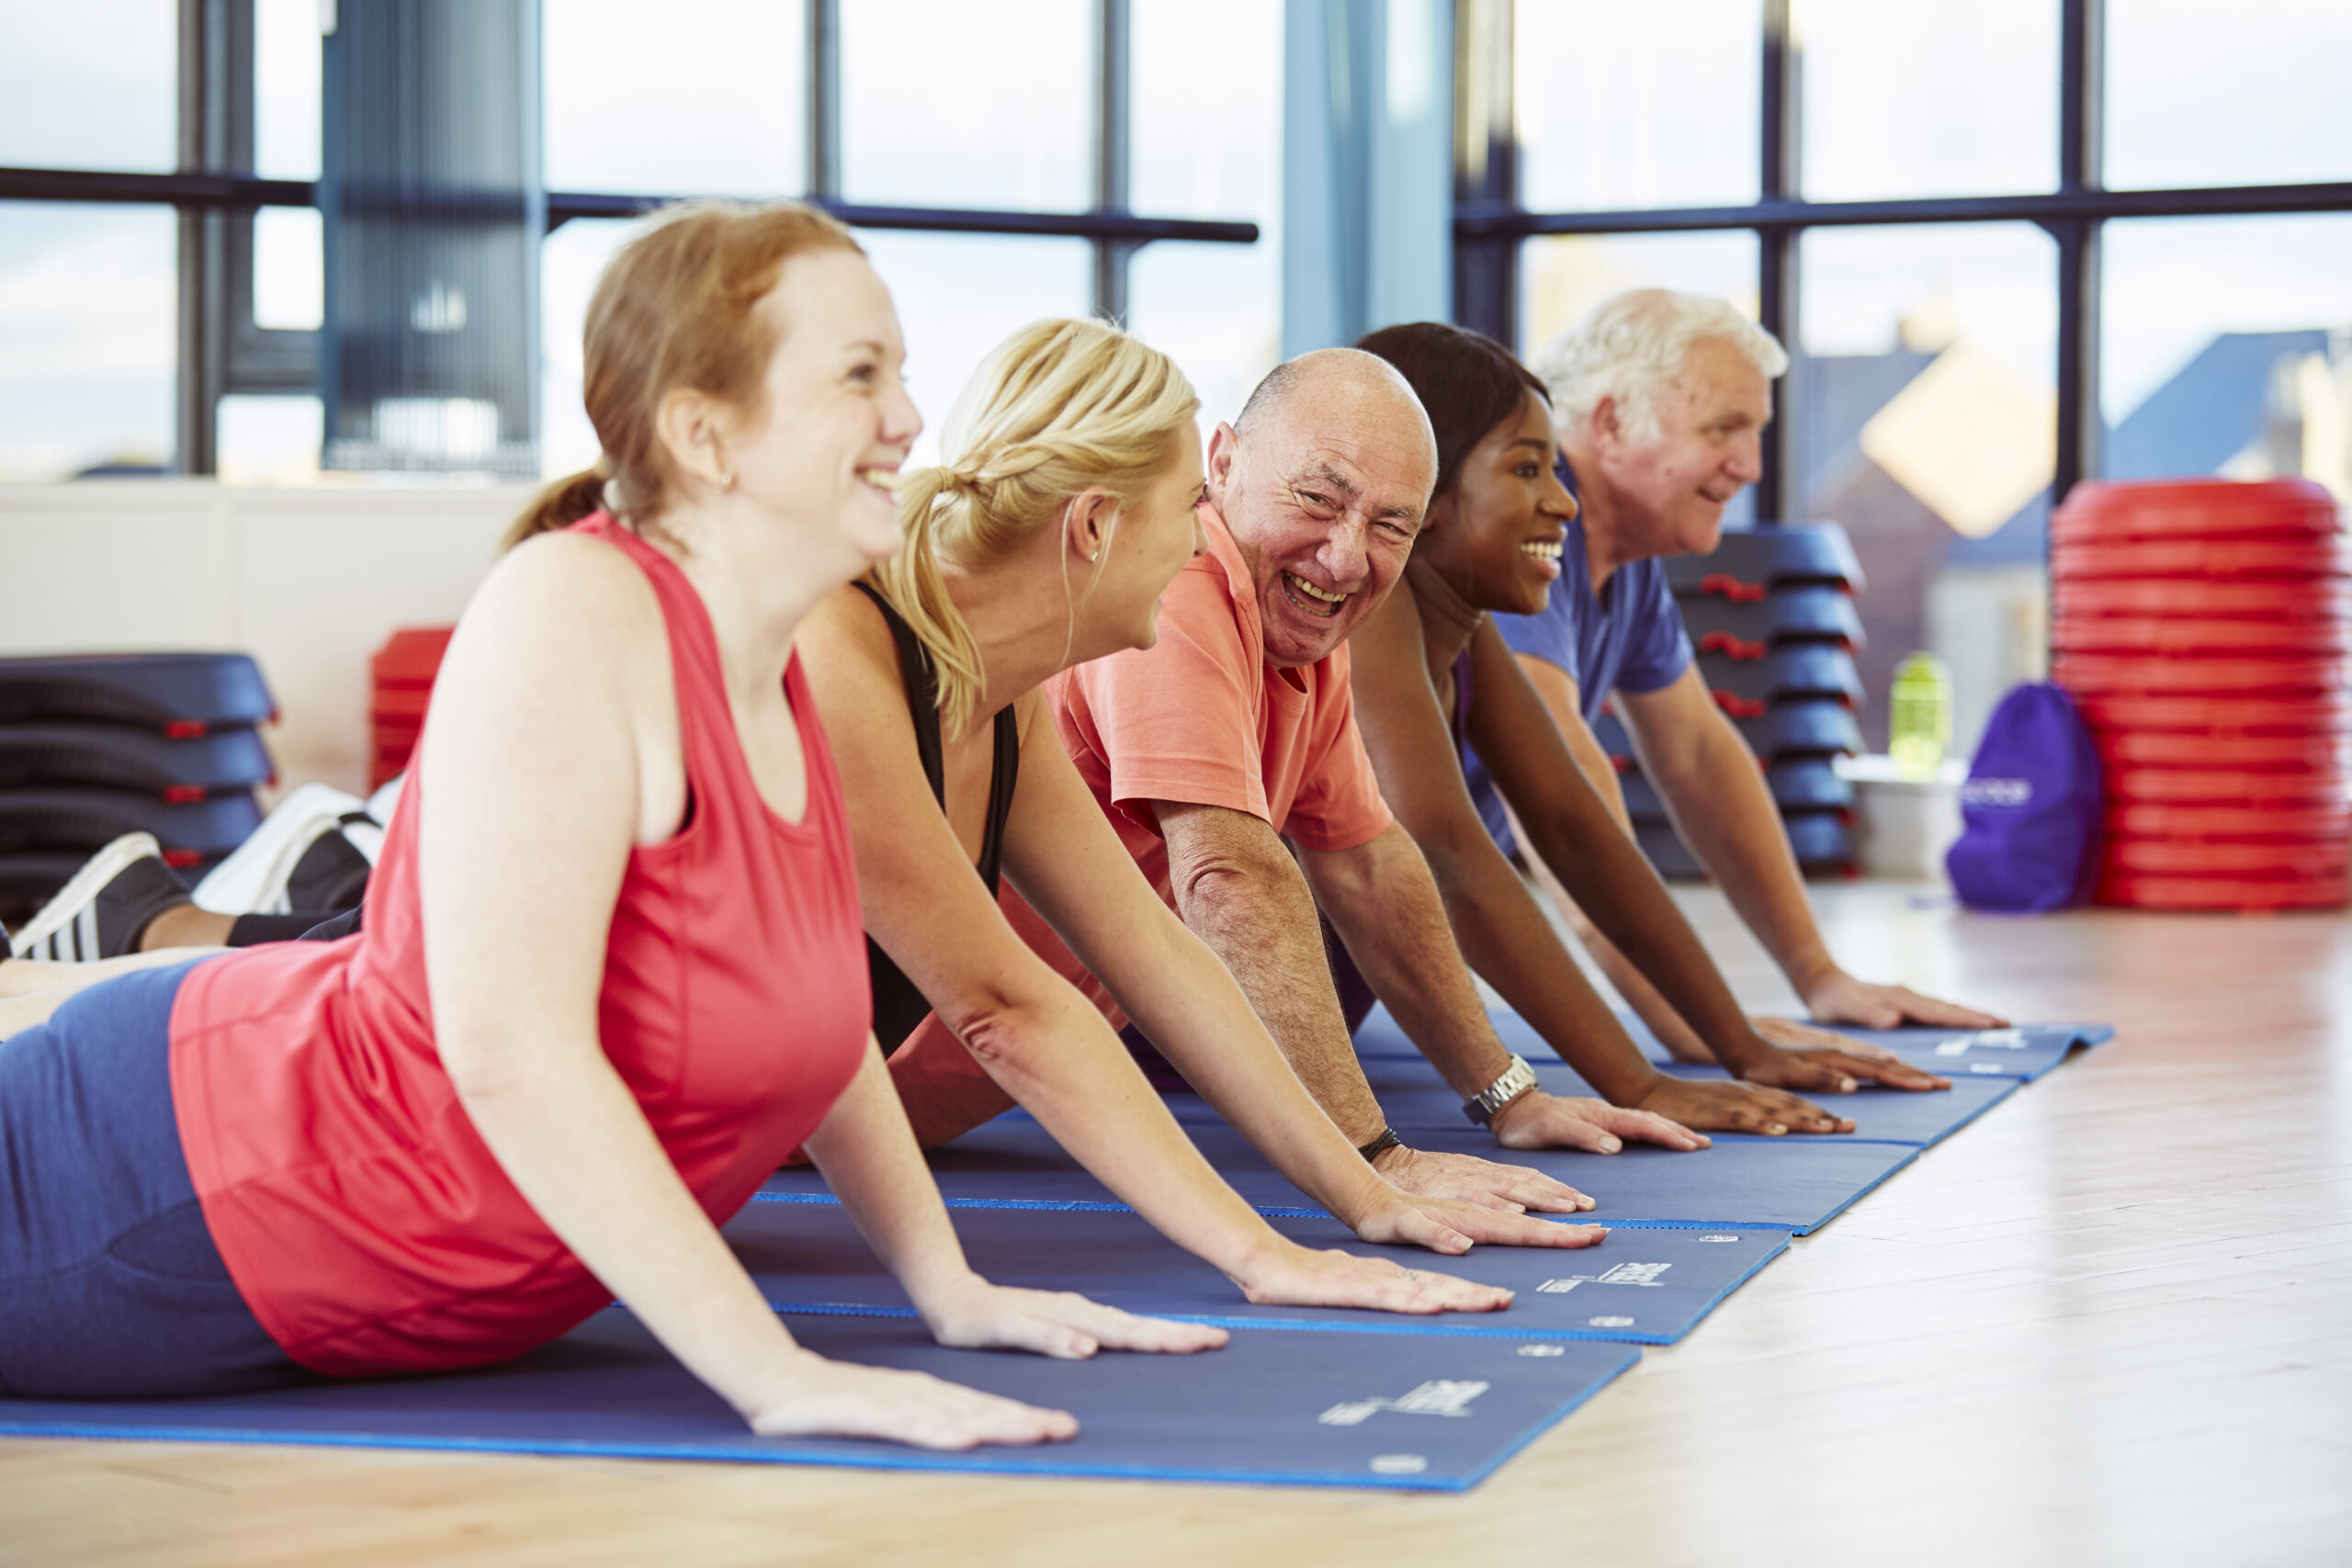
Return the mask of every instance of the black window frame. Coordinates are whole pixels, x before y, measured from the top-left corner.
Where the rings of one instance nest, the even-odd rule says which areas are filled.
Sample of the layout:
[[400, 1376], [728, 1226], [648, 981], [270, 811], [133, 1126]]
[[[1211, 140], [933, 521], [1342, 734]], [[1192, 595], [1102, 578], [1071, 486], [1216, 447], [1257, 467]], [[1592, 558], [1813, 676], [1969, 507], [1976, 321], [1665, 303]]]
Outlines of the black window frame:
[[[316, 333], [262, 329], [253, 321], [253, 218], [259, 208], [316, 208], [313, 182], [259, 178], [254, 173], [254, 0], [178, 0], [178, 169], [171, 174], [0, 166], [0, 201], [167, 205], [179, 213], [178, 315], [175, 473], [208, 476], [217, 471], [217, 421], [220, 398], [234, 393], [315, 393], [320, 358]], [[807, 0], [806, 101], [808, 116], [805, 189], [788, 193], [858, 228], [982, 235], [1082, 238], [1093, 246], [1091, 310], [1114, 321], [1127, 317], [1129, 263], [1141, 247], [1159, 240], [1250, 244], [1261, 237], [1256, 222], [1159, 217], [1133, 212], [1129, 204], [1132, 37], [1129, 0], [1094, 0], [1094, 206], [1080, 212], [878, 206], [844, 200], [841, 182], [840, 0]], [[574, 218], [630, 218], [689, 193], [548, 192], [545, 200], [549, 231]]]
[[[1456, 97], [1454, 257], [1455, 320], [1511, 344], [1517, 338], [1520, 242], [1536, 236], [1747, 230], [1758, 235], [1759, 321], [1790, 349], [1792, 378], [1803, 376], [1798, 245], [1811, 228], [2030, 220], [2052, 235], [2057, 249], [2056, 453], [2051, 492], [2054, 505], [2080, 480], [2098, 477], [2103, 430], [2098, 397], [2101, 235], [2106, 221], [2123, 219], [2352, 211], [2352, 182], [2111, 190], [2104, 186], [2101, 165], [2105, 22], [2102, 0], [2060, 0], [2059, 177], [2054, 190], [2014, 195], [1811, 202], [1800, 196], [1799, 57], [1791, 25], [1791, 0], [1763, 0], [1758, 197], [1754, 203], [1725, 207], [1566, 212], [1530, 212], [1520, 204], [1512, 96], [1514, 0], [1456, 0]], [[1784, 387], [1766, 437], [1757, 516], [1768, 525], [1794, 517], [1801, 503], [1797, 399]]]

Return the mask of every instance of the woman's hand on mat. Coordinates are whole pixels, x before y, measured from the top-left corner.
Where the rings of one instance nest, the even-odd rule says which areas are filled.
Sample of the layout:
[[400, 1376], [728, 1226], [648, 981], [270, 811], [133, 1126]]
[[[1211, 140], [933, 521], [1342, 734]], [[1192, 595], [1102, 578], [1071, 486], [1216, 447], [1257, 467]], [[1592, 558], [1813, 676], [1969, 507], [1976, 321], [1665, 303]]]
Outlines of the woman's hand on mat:
[[1862, 1055], [1842, 1048], [1790, 1049], [1768, 1045], [1764, 1052], [1743, 1061], [1736, 1070], [1738, 1077], [1750, 1083], [1782, 1089], [1833, 1093], [1853, 1093], [1861, 1080], [1871, 1080], [1886, 1088], [1908, 1090], [1948, 1090], [1950, 1080], [1895, 1060]]
[[1649, 1108], [1619, 1108], [1598, 1099], [1560, 1097], [1532, 1089], [1503, 1106], [1493, 1117], [1489, 1129], [1503, 1146], [1516, 1149], [1572, 1148], [1605, 1154], [1618, 1153], [1626, 1139], [1647, 1142], [1684, 1152], [1705, 1147], [1709, 1140]]
[[945, 1289], [928, 1292], [920, 1307], [938, 1343], [953, 1348], [1023, 1350], [1063, 1359], [1087, 1359], [1102, 1349], [1185, 1354], [1224, 1347], [1228, 1337], [1224, 1329], [1132, 1314], [1073, 1293], [995, 1286], [975, 1274]]
[[1335, 1250], [1316, 1250], [1284, 1242], [1280, 1248], [1252, 1261], [1232, 1278], [1253, 1303], [1339, 1307], [1420, 1314], [1454, 1311], [1485, 1312], [1508, 1308], [1513, 1298], [1512, 1292], [1408, 1266], [1401, 1261], [1356, 1256]]
[[823, 1435], [876, 1438], [938, 1450], [966, 1450], [985, 1444], [1023, 1445], [1067, 1440], [1076, 1435], [1079, 1424], [1069, 1412], [1029, 1405], [918, 1372], [855, 1365], [801, 1351], [792, 1359], [777, 1393], [745, 1415], [753, 1430], [764, 1436]]
[[1754, 1084], [1712, 1079], [1693, 1081], [1659, 1074], [1649, 1090], [1635, 1102], [1642, 1109], [1669, 1118], [1690, 1128], [1777, 1136], [1788, 1133], [1834, 1134], [1852, 1132], [1852, 1122], [1829, 1114], [1795, 1095]]
[[1420, 1150], [1400, 1143], [1382, 1152], [1373, 1162], [1377, 1172], [1404, 1193], [1512, 1214], [1531, 1211], [1574, 1213], [1592, 1209], [1594, 1201], [1566, 1184], [1527, 1168], [1500, 1164], [1475, 1156]]
[[1987, 1013], [1930, 998], [1903, 987], [1866, 983], [1834, 966], [1798, 989], [1807, 1010], [1816, 1022], [1890, 1030], [1910, 1024], [1939, 1028], [1979, 1029], [2007, 1027], [2007, 1021]]

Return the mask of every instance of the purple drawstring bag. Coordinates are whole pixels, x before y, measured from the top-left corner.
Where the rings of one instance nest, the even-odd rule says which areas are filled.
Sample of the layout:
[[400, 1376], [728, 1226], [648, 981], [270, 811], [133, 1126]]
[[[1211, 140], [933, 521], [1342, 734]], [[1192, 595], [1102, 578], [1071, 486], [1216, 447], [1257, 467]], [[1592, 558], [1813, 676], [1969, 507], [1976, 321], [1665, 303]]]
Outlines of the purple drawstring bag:
[[1948, 874], [1962, 902], [1972, 908], [2013, 912], [2041, 912], [2063, 908], [2084, 899], [2097, 873], [2102, 825], [2099, 764], [2090, 738], [2067, 694], [2053, 685], [2028, 682], [2007, 694], [1989, 719], [1962, 792], [1962, 833], [1945, 857]]

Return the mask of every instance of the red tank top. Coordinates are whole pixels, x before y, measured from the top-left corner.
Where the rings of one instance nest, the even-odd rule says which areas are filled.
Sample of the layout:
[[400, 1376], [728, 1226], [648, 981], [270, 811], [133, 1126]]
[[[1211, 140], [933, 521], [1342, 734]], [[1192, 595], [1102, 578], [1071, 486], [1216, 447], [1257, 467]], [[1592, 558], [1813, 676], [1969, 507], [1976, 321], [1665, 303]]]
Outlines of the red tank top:
[[[428, 999], [418, 878], [419, 787], [413, 777], [399, 805], [368, 894], [363, 932], [340, 942], [266, 945], [199, 964], [184, 984], [172, 1014], [170, 1066], [177, 1123], [209, 1231], [247, 1304], [292, 1359], [339, 1377], [457, 1368], [504, 1359], [561, 1334], [612, 1299], [517, 1191], [474, 1129], [436, 1055]], [[805, 758], [808, 804], [799, 825], [779, 819], [760, 797], [733, 728], [712, 627], [699, 597], [675, 564], [600, 513], [577, 527], [620, 548], [647, 573], [667, 623], [690, 805], [689, 823], [665, 843], [632, 851], [610, 926], [600, 1007], [602, 1046], [713, 1223], [725, 1222], [820, 1121], [854, 1075], [869, 1033], [870, 1004], [853, 855], [838, 777], [796, 656], [785, 678]]]

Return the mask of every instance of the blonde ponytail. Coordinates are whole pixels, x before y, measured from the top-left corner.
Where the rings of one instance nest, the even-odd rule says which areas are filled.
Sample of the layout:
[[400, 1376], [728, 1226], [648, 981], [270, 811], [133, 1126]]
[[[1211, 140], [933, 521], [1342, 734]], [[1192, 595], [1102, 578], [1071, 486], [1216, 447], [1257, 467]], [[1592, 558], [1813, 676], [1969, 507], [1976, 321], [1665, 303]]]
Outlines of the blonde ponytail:
[[985, 361], [951, 412], [944, 435], [946, 463], [907, 475], [899, 490], [904, 539], [897, 555], [869, 571], [868, 581], [910, 624], [933, 662], [944, 731], [960, 735], [974, 717], [985, 682], [978, 646], [948, 592], [942, 562], [974, 570], [1006, 558], [1039, 528], [1058, 524], [1069, 501], [1092, 487], [1107, 491], [1124, 508], [1136, 505], [1174, 460], [1182, 441], [1194, 440], [1198, 398], [1172, 359], [1116, 329], [1097, 321], [1064, 319], [1039, 321], [1013, 334]]
[[596, 467], [560, 479], [545, 487], [510, 527], [499, 545], [503, 554], [538, 534], [562, 530], [603, 507], [607, 474], [602, 459]]

